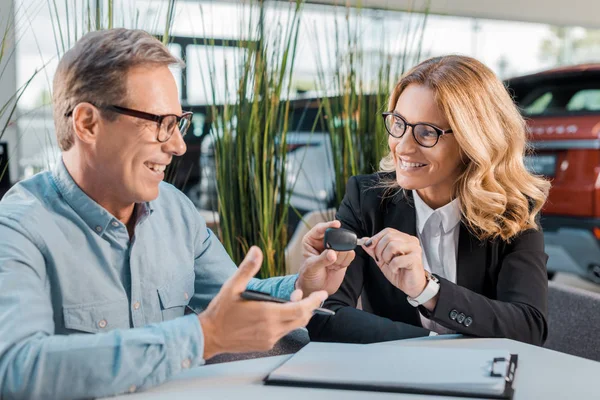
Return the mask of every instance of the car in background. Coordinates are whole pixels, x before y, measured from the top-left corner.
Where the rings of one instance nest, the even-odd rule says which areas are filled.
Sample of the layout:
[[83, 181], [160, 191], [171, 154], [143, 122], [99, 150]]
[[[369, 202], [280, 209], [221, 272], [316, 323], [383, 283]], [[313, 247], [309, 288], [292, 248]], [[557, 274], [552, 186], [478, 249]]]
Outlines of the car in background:
[[600, 63], [559, 68], [507, 80], [506, 84], [527, 120], [533, 153], [525, 157], [526, 165], [534, 172], [548, 177], [552, 183], [548, 199], [542, 211], [541, 225], [544, 231], [546, 251], [549, 256], [548, 272], [570, 272], [600, 284]]

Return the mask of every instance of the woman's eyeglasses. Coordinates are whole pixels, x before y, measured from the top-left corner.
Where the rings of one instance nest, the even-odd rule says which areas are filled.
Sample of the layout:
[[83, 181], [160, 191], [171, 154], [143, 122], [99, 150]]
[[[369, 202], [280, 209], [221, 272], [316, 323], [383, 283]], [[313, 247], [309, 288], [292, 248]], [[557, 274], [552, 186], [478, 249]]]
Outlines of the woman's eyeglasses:
[[412, 128], [412, 134], [416, 142], [421, 146], [429, 148], [436, 145], [441, 135], [452, 133], [452, 129], [443, 130], [431, 124], [423, 123], [412, 124], [407, 122], [402, 116], [393, 112], [385, 112], [381, 114], [383, 115], [385, 127], [389, 135], [396, 138], [401, 138], [404, 134], [409, 126]]

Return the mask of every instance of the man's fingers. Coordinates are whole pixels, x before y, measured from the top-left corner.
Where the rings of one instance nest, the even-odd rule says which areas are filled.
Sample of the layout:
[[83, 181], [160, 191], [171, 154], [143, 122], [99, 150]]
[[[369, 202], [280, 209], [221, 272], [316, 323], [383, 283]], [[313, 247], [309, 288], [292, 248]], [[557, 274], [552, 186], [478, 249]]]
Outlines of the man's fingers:
[[320, 307], [323, 302], [327, 299], [328, 295], [326, 291], [322, 290], [311, 293], [308, 297], [298, 301], [278, 305], [280, 318], [285, 321], [301, 320], [306, 319], [310, 319], [314, 310]]
[[249, 282], [256, 274], [259, 270], [263, 260], [263, 255], [261, 249], [253, 245], [248, 252], [245, 258], [239, 266], [235, 274], [223, 285], [223, 289], [230, 290], [236, 293], [240, 293], [245, 290]]
[[310, 309], [313, 310], [321, 306], [322, 303], [327, 299], [329, 295], [328, 294], [325, 290], [319, 290], [321, 291], [316, 291], [311, 293], [308, 297], [304, 299], [309, 305], [309, 307], [313, 307]]
[[321, 253], [324, 249], [323, 241], [325, 232], [328, 228], [337, 228], [341, 227], [341, 222], [336, 220], [333, 221], [325, 222], [316, 224], [309, 232], [305, 234], [302, 241], [305, 255], [317, 255]]
[[336, 264], [340, 266], [341, 267], [348, 267], [355, 257], [355, 251], [351, 251], [347, 252], [342, 252], [338, 253], [338, 258]]
[[325, 222], [316, 224], [313, 228], [315, 231], [315, 233], [321, 236], [321, 239], [324, 235], [325, 231], [329, 228], [340, 228], [342, 223], [338, 220], [332, 220], [334, 221]]
[[337, 228], [341, 227], [341, 222], [337, 220], [332, 221], [317, 223], [307, 234], [305, 237], [306, 239], [318, 241], [323, 240], [325, 232], [328, 228]]
[[325, 250], [319, 255], [310, 257], [306, 262], [306, 267], [308, 270], [312, 270], [326, 267], [335, 263], [338, 258], [336, 252], [332, 250]]
[[303, 297], [303, 293], [301, 289], [295, 289], [290, 296], [290, 300], [291, 302], [295, 302], [300, 301]]

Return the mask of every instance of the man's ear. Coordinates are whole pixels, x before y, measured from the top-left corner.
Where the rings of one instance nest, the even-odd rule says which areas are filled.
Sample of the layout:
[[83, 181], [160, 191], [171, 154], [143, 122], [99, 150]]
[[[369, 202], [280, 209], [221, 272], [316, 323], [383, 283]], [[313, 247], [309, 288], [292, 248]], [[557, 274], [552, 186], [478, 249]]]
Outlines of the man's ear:
[[91, 143], [95, 142], [98, 134], [101, 122], [101, 118], [99, 110], [96, 107], [89, 103], [79, 103], [73, 110], [72, 118], [74, 131], [79, 140], [85, 143]]

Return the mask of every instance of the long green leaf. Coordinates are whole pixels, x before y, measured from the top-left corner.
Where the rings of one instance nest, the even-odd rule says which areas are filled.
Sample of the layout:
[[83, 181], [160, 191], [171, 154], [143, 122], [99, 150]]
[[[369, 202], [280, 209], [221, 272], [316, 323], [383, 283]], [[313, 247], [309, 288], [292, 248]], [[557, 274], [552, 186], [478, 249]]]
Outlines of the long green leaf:
[[[364, 47], [362, 40], [363, 34], [363, 19], [360, 8], [344, 7], [344, 24], [339, 24], [337, 12], [334, 22], [333, 44], [326, 35], [320, 35], [315, 27], [315, 43], [322, 43], [325, 52], [320, 48], [315, 49], [317, 72], [316, 80], [332, 151], [332, 158], [335, 180], [335, 189], [332, 206], [339, 207], [344, 196], [346, 183], [351, 175], [362, 174], [369, 174], [377, 170], [379, 162], [387, 152], [387, 136], [380, 113], [385, 110], [387, 98], [393, 84], [409, 61], [409, 53], [416, 47], [420, 49], [426, 22], [426, 17], [421, 24], [413, 24], [410, 18], [403, 28], [394, 25], [394, 30], [399, 31], [403, 39], [404, 48], [395, 63], [390, 63], [386, 54], [388, 44], [393, 40], [385, 26], [385, 21], [380, 25], [381, 33], [381, 47], [378, 52], [380, 63], [375, 70], [370, 63], [372, 56], [366, 57], [366, 51], [372, 51]], [[333, 78], [327, 77], [332, 72]]]
[[289, 17], [286, 22], [266, 20], [267, 8], [262, 1], [245, 6], [239, 31], [244, 40], [239, 41], [238, 53], [234, 58], [235, 65], [226, 64], [224, 71], [226, 81], [236, 82], [235, 96], [231, 99], [227, 89], [217, 97], [216, 60], [214, 43], [208, 42], [208, 61], [208, 77], [203, 78], [205, 91], [212, 100], [212, 134], [214, 138], [221, 236], [224, 247], [236, 262], [240, 262], [251, 244], [256, 244], [263, 250], [264, 260], [260, 275], [265, 276], [285, 274], [285, 247], [287, 243], [287, 233], [286, 224], [289, 205], [289, 192], [286, 186], [286, 165], [288, 121], [290, 117], [289, 96], [290, 84], [296, 51], [301, 7], [302, 1], [290, 6]]

